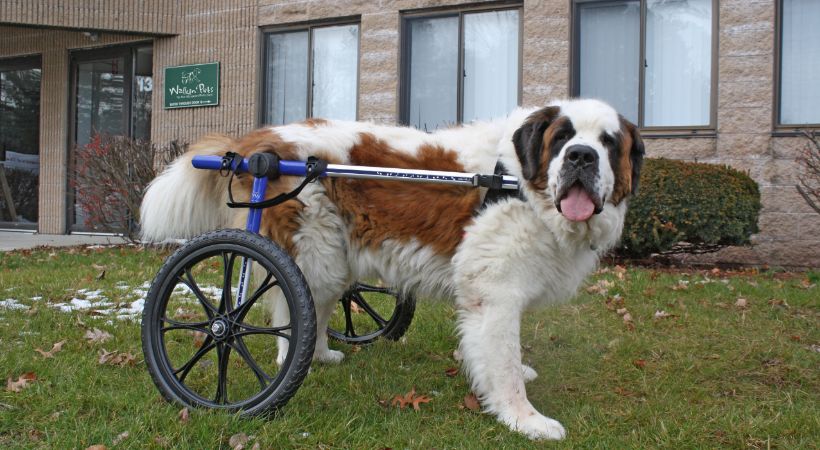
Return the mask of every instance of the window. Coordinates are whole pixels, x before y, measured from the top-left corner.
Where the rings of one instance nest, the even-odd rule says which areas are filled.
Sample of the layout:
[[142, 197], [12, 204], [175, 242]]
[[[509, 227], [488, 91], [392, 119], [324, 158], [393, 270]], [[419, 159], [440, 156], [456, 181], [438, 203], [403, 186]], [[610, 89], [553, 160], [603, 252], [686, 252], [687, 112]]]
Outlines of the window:
[[712, 116], [713, 48], [714, 5], [711, 0], [646, 0], [582, 1], [574, 2], [575, 32], [573, 43], [574, 64], [573, 93], [578, 96], [600, 98], [610, 103], [627, 118], [645, 128], [704, 128], [713, 126]]
[[820, 9], [820, 2], [813, 0], [782, 0], [780, 7], [780, 48], [779, 123], [783, 125], [820, 125], [820, 83], [817, 78], [820, 71]]
[[309, 117], [319, 117], [331, 119], [355, 120], [357, 113], [358, 58], [359, 26], [355, 24], [343, 24], [267, 33], [265, 37], [265, 69], [263, 123], [277, 125], [303, 120]]
[[519, 104], [520, 52], [519, 38], [520, 9], [503, 9], [447, 13], [434, 16], [405, 15], [403, 26], [402, 97], [401, 119], [403, 123], [428, 131], [458, 123], [503, 117]]
[[38, 201], [40, 158], [39, 154], [41, 63], [40, 56], [0, 60], [0, 226], [11, 228], [35, 228], [38, 220]]

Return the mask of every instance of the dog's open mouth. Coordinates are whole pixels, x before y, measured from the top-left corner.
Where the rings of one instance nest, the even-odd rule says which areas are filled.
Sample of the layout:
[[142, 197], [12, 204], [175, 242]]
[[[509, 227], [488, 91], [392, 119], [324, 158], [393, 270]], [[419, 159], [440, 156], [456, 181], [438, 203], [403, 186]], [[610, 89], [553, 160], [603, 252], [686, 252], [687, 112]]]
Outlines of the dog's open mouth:
[[567, 219], [571, 221], [580, 222], [586, 221], [594, 214], [600, 213], [603, 209], [602, 201], [598, 196], [589, 192], [579, 180], [568, 188], [562, 189], [559, 195], [556, 205], [559, 212]]

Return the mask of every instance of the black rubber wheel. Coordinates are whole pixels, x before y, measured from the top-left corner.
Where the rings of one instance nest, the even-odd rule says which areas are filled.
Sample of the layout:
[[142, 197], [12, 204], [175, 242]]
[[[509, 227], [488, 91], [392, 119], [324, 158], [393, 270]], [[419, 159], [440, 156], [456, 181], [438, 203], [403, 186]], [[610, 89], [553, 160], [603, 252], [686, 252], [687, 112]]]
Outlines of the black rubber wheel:
[[[283, 250], [271, 241], [248, 231], [232, 229], [207, 233], [188, 242], [167, 259], [154, 280], [147, 297], [142, 319], [142, 343], [145, 360], [152, 379], [166, 399], [186, 406], [221, 409], [246, 415], [256, 415], [271, 412], [283, 406], [293, 396], [308, 372], [313, 355], [316, 337], [316, 322], [314, 306], [308, 286], [299, 268]], [[271, 308], [258, 301], [264, 293], [278, 291], [285, 300], [289, 310], [289, 324], [271, 326]], [[253, 270], [243, 272], [251, 274], [242, 303], [235, 305], [245, 261], [253, 264]], [[287, 338], [288, 349], [284, 364], [276, 365], [278, 338]]]
[[350, 344], [362, 345], [371, 343], [379, 338], [386, 338], [392, 340], [397, 340], [402, 337], [409, 327], [415, 313], [415, 298], [411, 295], [402, 295], [391, 289], [360, 283], [356, 283], [345, 293], [339, 301], [342, 311], [341, 315], [333, 318], [327, 332], [330, 337], [338, 341]]

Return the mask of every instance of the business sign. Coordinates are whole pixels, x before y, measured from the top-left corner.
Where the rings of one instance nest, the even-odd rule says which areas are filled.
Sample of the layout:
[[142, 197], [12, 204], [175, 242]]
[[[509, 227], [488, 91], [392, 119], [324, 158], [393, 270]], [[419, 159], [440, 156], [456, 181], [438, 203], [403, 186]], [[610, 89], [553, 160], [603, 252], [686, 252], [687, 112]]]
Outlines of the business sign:
[[219, 104], [219, 87], [220, 65], [218, 61], [213, 63], [199, 64], [165, 68], [164, 108], [169, 109], [208, 106], [215, 106]]

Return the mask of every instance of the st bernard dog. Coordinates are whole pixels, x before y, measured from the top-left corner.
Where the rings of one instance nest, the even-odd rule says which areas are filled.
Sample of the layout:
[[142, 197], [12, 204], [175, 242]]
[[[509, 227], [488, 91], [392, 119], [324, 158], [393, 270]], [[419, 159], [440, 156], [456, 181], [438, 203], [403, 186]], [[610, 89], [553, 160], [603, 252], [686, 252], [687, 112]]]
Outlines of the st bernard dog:
[[[427, 133], [412, 128], [318, 119], [256, 130], [237, 140], [219, 134], [205, 137], [155, 179], [144, 197], [141, 222], [144, 239], [152, 241], [191, 237], [210, 230], [227, 227], [244, 228], [247, 211], [226, 208], [227, 179], [213, 171], [195, 170], [191, 165], [192, 155], [222, 155], [231, 150], [247, 157], [256, 152], [272, 152], [287, 160], [304, 160], [313, 155], [335, 164], [489, 173], [498, 167], [521, 180], [520, 195], [502, 196], [485, 203], [483, 189], [455, 186], [337, 178], [311, 183], [295, 199], [264, 211], [261, 232], [287, 250], [306, 276], [315, 302], [318, 330], [324, 330], [340, 296], [354, 280], [378, 279], [421, 297], [453, 298], [457, 311], [463, 367], [482, 406], [510, 428], [534, 439], [562, 439], [566, 432], [560, 423], [539, 413], [526, 397], [525, 384], [538, 374], [521, 361], [520, 322], [525, 309], [569, 300], [596, 266], [600, 256], [615, 245], [622, 232], [628, 197], [636, 191], [645, 148], [635, 127], [604, 102], [593, 100], [566, 100], [538, 109], [516, 109], [506, 119], [460, 126]], [[328, 349], [326, 334], [319, 331], [314, 357], [317, 362], [339, 363], [344, 353]], [[302, 179], [283, 177], [269, 183], [268, 198], [293, 189]], [[248, 200], [252, 178], [247, 176], [234, 179], [232, 189], [238, 201]]]

